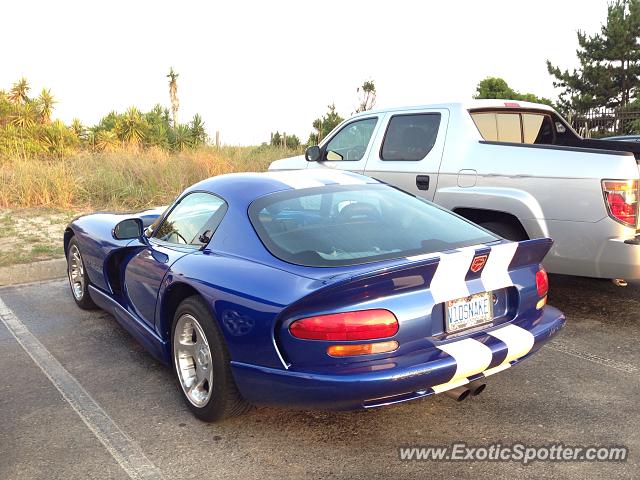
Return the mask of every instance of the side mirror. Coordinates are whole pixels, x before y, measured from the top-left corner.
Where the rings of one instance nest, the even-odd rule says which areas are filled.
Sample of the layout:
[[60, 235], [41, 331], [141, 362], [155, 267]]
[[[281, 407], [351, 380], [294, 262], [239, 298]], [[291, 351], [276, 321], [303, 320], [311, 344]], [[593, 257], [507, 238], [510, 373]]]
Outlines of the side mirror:
[[321, 150], [319, 146], [309, 146], [305, 151], [305, 159], [309, 162], [316, 162], [320, 160], [321, 156]]
[[114, 238], [118, 240], [127, 240], [134, 239], [142, 237], [143, 233], [143, 223], [141, 219], [135, 218], [131, 218], [123, 220], [117, 224], [114, 228], [112, 233]]

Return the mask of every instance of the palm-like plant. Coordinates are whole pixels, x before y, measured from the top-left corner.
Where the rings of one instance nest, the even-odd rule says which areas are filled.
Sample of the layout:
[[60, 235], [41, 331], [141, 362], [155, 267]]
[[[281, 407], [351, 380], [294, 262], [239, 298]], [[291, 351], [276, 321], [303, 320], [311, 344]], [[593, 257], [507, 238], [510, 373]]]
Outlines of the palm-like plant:
[[146, 125], [139, 110], [134, 107], [131, 107], [117, 120], [115, 129], [119, 137], [123, 142], [133, 146], [138, 146], [144, 140], [146, 132]]
[[169, 89], [171, 105], [172, 115], [172, 120], [173, 128], [176, 129], [178, 125], [178, 119], [177, 114], [179, 107], [179, 101], [177, 95], [177, 78], [179, 75], [173, 71], [172, 66], [169, 73], [166, 77], [170, 78], [169, 85]]
[[64, 156], [71, 144], [67, 141], [69, 132], [67, 127], [63, 123], [62, 121], [58, 119], [52, 124], [44, 127], [42, 142], [50, 154], [54, 154], [60, 157]]
[[30, 101], [22, 105], [17, 106], [11, 120], [11, 124], [19, 128], [24, 129], [28, 129], [33, 127], [37, 122], [38, 116], [38, 112], [36, 106], [33, 102]]
[[148, 146], [152, 146], [157, 147], [164, 149], [168, 149], [170, 147], [169, 138], [169, 129], [165, 123], [155, 123], [150, 126], [145, 141]]
[[47, 124], [51, 122], [51, 116], [53, 109], [53, 104], [57, 103], [55, 99], [51, 93], [49, 89], [43, 88], [38, 99], [40, 110], [40, 116], [42, 123]]
[[179, 125], [173, 130], [173, 134], [171, 140], [171, 144], [173, 149], [180, 151], [190, 148], [193, 144], [193, 140], [190, 127], [186, 125]]
[[9, 93], [9, 98], [12, 103], [16, 104], [23, 103], [27, 103], [28, 99], [27, 95], [30, 89], [30, 87], [26, 78], [22, 77], [20, 80], [14, 83]]
[[87, 139], [87, 130], [85, 126], [81, 122], [78, 118], [74, 118], [69, 128], [71, 131], [79, 140], [84, 141]]
[[101, 151], [111, 152], [117, 150], [119, 145], [119, 139], [114, 131], [101, 130], [96, 133], [94, 142], [96, 150]]
[[192, 143], [194, 147], [205, 144], [207, 141], [207, 136], [204, 124], [202, 118], [199, 114], [195, 114], [190, 124], [191, 135], [192, 139]]

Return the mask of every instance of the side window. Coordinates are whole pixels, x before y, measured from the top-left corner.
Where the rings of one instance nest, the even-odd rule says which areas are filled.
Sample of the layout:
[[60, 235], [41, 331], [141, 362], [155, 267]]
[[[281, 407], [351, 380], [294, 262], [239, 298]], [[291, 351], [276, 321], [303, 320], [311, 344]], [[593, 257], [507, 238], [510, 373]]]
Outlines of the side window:
[[522, 137], [520, 115], [517, 113], [498, 113], [496, 116], [496, 121], [498, 136], [498, 141], [505, 142], [522, 143]]
[[522, 116], [524, 143], [530, 144], [545, 144], [549, 145], [554, 143], [554, 127], [550, 116], [548, 115], [529, 113], [523, 113]]
[[423, 113], [425, 114], [399, 115], [393, 116], [390, 120], [386, 131], [380, 154], [381, 159], [387, 161], [419, 161], [426, 157], [433, 147], [436, 140], [441, 119], [441, 115], [437, 113]]
[[152, 237], [161, 241], [176, 244], [186, 245], [203, 246], [207, 244], [226, 211], [226, 204], [221, 198], [208, 193], [196, 192], [187, 195], [178, 203], [155, 231]]
[[377, 122], [377, 118], [369, 118], [349, 123], [344, 127], [330, 140], [326, 146], [326, 160], [331, 161], [358, 161], [363, 158]]
[[498, 141], [498, 133], [496, 121], [496, 117], [495, 113], [472, 113], [472, 118], [475, 124], [484, 140], [489, 141]]

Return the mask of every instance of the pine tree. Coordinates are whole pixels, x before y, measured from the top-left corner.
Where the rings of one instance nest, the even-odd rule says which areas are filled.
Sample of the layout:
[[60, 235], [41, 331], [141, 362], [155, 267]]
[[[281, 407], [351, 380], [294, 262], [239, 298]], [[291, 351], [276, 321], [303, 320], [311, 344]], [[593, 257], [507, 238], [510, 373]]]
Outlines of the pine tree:
[[582, 110], [598, 107], [623, 107], [633, 100], [640, 85], [640, 46], [637, 41], [640, 36], [640, 0], [616, 0], [608, 5], [608, 12], [606, 22], [601, 28], [600, 33], [591, 36], [581, 30], [577, 32], [579, 48], [576, 52], [581, 66], [571, 72], [555, 67], [547, 59], [547, 68], [550, 74], [555, 77], [554, 86], [564, 89], [559, 98], [559, 107], [568, 110]]

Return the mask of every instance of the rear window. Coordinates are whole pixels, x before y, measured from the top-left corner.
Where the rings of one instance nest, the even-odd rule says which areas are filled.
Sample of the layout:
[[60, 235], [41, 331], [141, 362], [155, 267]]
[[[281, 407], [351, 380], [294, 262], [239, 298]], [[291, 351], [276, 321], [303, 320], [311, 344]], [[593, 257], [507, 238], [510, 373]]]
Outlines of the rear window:
[[249, 210], [250, 219], [259, 237], [268, 250], [275, 256], [286, 262], [305, 266], [324, 267], [352, 265], [446, 250], [496, 241], [496, 237], [465, 220], [437, 206], [386, 185], [346, 186], [332, 186], [282, 192], [268, 195], [253, 202]]
[[481, 111], [471, 113], [472, 118], [484, 140], [491, 141], [532, 144], [554, 144], [554, 126], [550, 115], [542, 113], [530, 112], [491, 112]]

